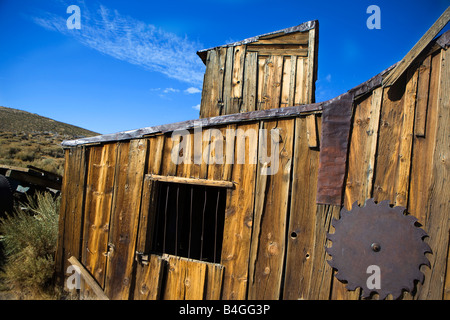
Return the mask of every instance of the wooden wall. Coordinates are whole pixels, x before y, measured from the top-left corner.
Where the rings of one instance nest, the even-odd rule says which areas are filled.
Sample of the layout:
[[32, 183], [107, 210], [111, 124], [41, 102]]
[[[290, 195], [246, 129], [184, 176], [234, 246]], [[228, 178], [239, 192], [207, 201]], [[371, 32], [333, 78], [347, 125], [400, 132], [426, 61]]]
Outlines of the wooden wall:
[[291, 33], [284, 35], [278, 34], [259, 38], [259, 40], [246, 44], [215, 48], [207, 51], [206, 66], [200, 111], [201, 118], [266, 109], [313, 103], [315, 95], [315, 85], [317, 70], [317, 27], [308, 31]]
[[[326, 232], [333, 232], [332, 218], [338, 219], [341, 206], [316, 204], [316, 200], [322, 121], [320, 113], [306, 113], [295, 117], [244, 122], [215, 127], [226, 136], [226, 129], [257, 130], [261, 128], [279, 128], [281, 135], [280, 168], [275, 175], [260, 175], [262, 163], [250, 164], [175, 164], [170, 160], [171, 149], [180, 141], [172, 141], [169, 134], [159, 134], [136, 140], [81, 146], [66, 150], [66, 162], [56, 264], [62, 281], [68, 264], [67, 259], [73, 255], [82, 262], [111, 299], [187, 298], [234, 299], [359, 299], [359, 289], [350, 292], [334, 276], [335, 271], [328, 264]], [[414, 295], [405, 292], [403, 299], [450, 299], [449, 233], [450, 201], [449, 168], [450, 50], [441, 49], [422, 57], [393, 87], [377, 87], [354, 101], [343, 202], [348, 209], [355, 200], [362, 205], [367, 198], [374, 197], [376, 201], [388, 200], [393, 204], [407, 207], [408, 212], [416, 217], [430, 237], [426, 240], [434, 252], [428, 256], [432, 267], [421, 266], [426, 278], [423, 284], [418, 284]], [[163, 175], [235, 181], [235, 188], [228, 190], [221, 264], [201, 264], [174, 257], [151, 256], [148, 266], [135, 262], [135, 250], [145, 250], [145, 240], [149, 227], [148, 207], [151, 203], [151, 182], [144, 176], [149, 173]], [[260, 141], [252, 142], [238, 135], [225, 140], [235, 147], [227, 148], [223, 139], [225, 158], [236, 157], [237, 145], [245, 144], [247, 157], [255, 160], [263, 150], [257, 147]], [[184, 151], [193, 159], [194, 149]], [[317, 134], [316, 145], [309, 142]], [[200, 287], [191, 286], [199, 281]]]

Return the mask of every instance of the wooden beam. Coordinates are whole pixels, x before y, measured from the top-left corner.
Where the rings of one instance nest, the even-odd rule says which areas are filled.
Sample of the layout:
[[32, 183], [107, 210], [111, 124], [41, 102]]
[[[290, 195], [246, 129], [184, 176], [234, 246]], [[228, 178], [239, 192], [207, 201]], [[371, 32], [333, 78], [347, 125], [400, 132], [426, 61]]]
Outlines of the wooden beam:
[[425, 48], [429, 43], [445, 26], [450, 20], [450, 6], [444, 12], [426, 33], [422, 37], [391, 72], [387, 76], [383, 81], [383, 86], [385, 87], [393, 85], [396, 81], [412, 63], [416, 58]]
[[201, 128], [216, 126], [245, 122], [256, 122], [260, 120], [275, 118], [295, 117], [301, 115], [306, 115], [312, 113], [322, 113], [322, 105], [327, 105], [338, 98], [335, 98], [324, 102], [300, 105], [264, 110], [259, 110], [243, 113], [231, 114], [207, 118], [203, 118], [155, 126], [109, 134], [72, 140], [64, 140], [61, 145], [65, 148], [74, 147], [78, 145], [84, 145], [90, 143], [102, 143], [114, 141], [122, 141], [140, 138], [155, 134], [172, 132], [176, 130], [188, 130], [197, 127], [203, 127]]
[[103, 291], [99, 284], [97, 282], [92, 276], [87, 269], [85, 269], [83, 265], [73, 256], [71, 256], [68, 260], [72, 265], [77, 267], [79, 270], [81, 275], [86, 282], [91, 288], [96, 295], [100, 300], [109, 300], [109, 299]]
[[316, 122], [316, 118], [314, 114], [313, 114], [306, 116], [307, 136], [308, 144], [310, 148], [313, 148], [318, 147], [318, 136]]
[[145, 179], [150, 179], [159, 181], [163, 182], [167, 182], [187, 184], [198, 185], [217, 187], [234, 188], [235, 183], [230, 181], [216, 180], [190, 178], [173, 176], [156, 175], [152, 174], [147, 174]]

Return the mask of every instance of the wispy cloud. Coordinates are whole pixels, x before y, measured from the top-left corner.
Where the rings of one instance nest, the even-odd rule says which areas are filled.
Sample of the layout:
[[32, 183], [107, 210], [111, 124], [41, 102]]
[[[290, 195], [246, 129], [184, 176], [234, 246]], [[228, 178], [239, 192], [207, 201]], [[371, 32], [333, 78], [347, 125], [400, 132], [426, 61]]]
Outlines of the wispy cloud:
[[179, 89], [169, 88], [167, 88], [162, 91], [165, 93], [176, 93], [180, 91]]
[[200, 108], [200, 104], [198, 104], [192, 107], [194, 110], [198, 110], [199, 112]]
[[201, 90], [195, 87], [190, 87], [187, 89], [183, 91], [186, 93], [191, 94], [200, 93], [201, 91]]
[[203, 47], [200, 43], [189, 40], [186, 36], [182, 37], [131, 17], [123, 16], [116, 10], [111, 10], [101, 4], [93, 13], [82, 1], [79, 5], [81, 10], [81, 29], [68, 29], [66, 23], [68, 16], [60, 16], [49, 12], [37, 17], [33, 17], [33, 21], [46, 29], [56, 31], [65, 35], [71, 36], [84, 45], [115, 58], [137, 65], [149, 70], [159, 72], [171, 78], [198, 86], [203, 82], [204, 65], [198, 57], [195, 52]]

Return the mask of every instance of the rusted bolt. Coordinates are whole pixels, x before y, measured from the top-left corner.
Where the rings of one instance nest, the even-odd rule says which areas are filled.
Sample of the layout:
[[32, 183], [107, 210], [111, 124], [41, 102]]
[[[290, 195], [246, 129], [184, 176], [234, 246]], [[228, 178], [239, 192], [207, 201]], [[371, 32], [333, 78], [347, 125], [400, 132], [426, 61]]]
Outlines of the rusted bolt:
[[372, 243], [371, 247], [374, 252], [379, 252], [381, 249], [381, 247], [379, 243]]

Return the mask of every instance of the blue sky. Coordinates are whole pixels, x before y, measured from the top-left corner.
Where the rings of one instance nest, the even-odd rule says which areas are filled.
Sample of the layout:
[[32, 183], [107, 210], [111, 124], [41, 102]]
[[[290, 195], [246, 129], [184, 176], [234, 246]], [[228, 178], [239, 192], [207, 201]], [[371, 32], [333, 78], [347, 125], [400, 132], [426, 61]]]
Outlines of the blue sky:
[[[316, 101], [328, 100], [365, 81], [401, 59], [413, 46], [450, 4], [449, 0], [407, 1], [362, 0], [354, 1], [270, 1], [261, 0], [143, 1], [13, 0], [0, 0], [0, 105], [27, 111], [92, 130], [103, 134], [198, 118], [198, 111], [195, 107], [200, 104], [203, 75], [205, 68], [195, 51], [220, 45], [296, 25], [309, 20], [319, 20], [319, 46], [318, 79], [316, 83]], [[80, 6], [81, 30], [67, 29], [66, 22], [70, 15], [65, 12], [70, 4]], [[381, 29], [367, 29], [366, 22], [370, 15], [366, 12], [368, 5], [377, 5], [381, 10]]]

